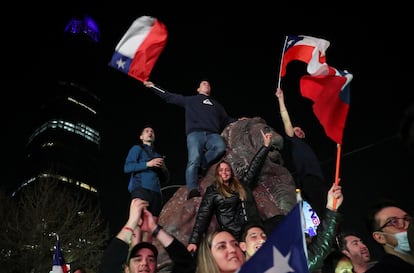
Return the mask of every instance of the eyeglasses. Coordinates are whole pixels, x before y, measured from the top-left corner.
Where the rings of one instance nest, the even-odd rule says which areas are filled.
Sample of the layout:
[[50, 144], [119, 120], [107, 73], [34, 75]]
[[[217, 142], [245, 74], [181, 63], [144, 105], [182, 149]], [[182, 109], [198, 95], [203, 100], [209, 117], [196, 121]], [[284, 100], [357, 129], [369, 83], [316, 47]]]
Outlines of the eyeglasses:
[[411, 222], [413, 218], [410, 216], [405, 216], [401, 218], [397, 217], [392, 217], [383, 225], [379, 228], [378, 227], [377, 231], [381, 231], [384, 228], [388, 226], [392, 226], [398, 228], [402, 225], [403, 225], [407, 222], [409, 223]]

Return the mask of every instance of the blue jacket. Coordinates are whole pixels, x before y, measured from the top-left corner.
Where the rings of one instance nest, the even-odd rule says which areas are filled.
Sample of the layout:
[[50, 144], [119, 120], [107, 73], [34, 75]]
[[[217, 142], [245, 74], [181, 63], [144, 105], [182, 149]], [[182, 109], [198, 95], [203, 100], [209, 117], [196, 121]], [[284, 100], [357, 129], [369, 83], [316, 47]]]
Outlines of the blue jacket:
[[[152, 146], [147, 145], [143, 144], [143, 145], [135, 145], [130, 149], [125, 161], [124, 168], [124, 173], [131, 173], [128, 189], [131, 193], [135, 189], [136, 189], [141, 187], [152, 191], [161, 193], [161, 189], [159, 177], [154, 169], [147, 167], [146, 162], [154, 158], [162, 157], [161, 155], [154, 151]], [[147, 153], [143, 148], [144, 145], [149, 153]]]

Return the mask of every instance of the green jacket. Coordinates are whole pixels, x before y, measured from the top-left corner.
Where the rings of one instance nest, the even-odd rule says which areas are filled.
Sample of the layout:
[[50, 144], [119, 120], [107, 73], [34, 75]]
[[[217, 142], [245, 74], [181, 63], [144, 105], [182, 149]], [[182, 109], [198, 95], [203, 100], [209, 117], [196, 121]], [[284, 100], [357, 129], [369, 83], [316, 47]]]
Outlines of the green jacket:
[[308, 258], [308, 263], [309, 271], [311, 272], [322, 267], [325, 259], [331, 251], [332, 248], [335, 241], [335, 236], [337, 227], [339, 222], [341, 218], [341, 214], [330, 210], [326, 209], [320, 225], [318, 227], [317, 234], [307, 246]]

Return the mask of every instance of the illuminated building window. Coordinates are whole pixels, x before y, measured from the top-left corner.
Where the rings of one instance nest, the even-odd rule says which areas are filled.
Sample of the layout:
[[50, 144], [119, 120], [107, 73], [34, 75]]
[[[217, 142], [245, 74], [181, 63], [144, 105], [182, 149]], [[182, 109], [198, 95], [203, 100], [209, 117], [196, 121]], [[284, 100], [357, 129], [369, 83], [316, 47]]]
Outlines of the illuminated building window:
[[62, 120], [58, 120], [54, 119], [47, 122], [43, 124], [38, 128], [34, 132], [29, 139], [30, 143], [35, 137], [43, 132], [48, 129], [62, 129], [69, 132], [74, 133], [85, 138], [86, 139], [95, 143], [99, 145], [100, 143], [100, 136], [99, 132], [90, 127], [85, 124], [79, 122], [77, 123], [73, 123]]
[[36, 181], [36, 180], [41, 178], [46, 179], [55, 179], [65, 183], [69, 183], [82, 188], [82, 189], [95, 193], [99, 192], [96, 188], [84, 182], [73, 179], [63, 175], [47, 173], [42, 173], [37, 176], [38, 177], [33, 177], [23, 182], [21, 185], [12, 195], [13, 196], [20, 190], [24, 187]]

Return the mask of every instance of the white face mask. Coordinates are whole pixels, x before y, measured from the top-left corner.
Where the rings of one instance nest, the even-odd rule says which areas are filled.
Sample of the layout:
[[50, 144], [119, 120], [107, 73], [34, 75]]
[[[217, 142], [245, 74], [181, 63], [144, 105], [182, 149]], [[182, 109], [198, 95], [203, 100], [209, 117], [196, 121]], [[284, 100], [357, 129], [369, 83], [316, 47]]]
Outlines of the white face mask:
[[409, 243], [407, 234], [407, 230], [403, 232], [395, 233], [394, 236], [397, 240], [398, 244], [397, 245], [394, 249], [395, 250], [402, 253], [410, 253], [411, 249]]
[[408, 240], [407, 231], [403, 231], [405, 232], [401, 232], [393, 234], [384, 232], [380, 232], [389, 235], [393, 235], [396, 239], [397, 240], [397, 244], [395, 247], [387, 243], [386, 245], [387, 245], [394, 248], [395, 251], [406, 254], [410, 253], [411, 249]]

